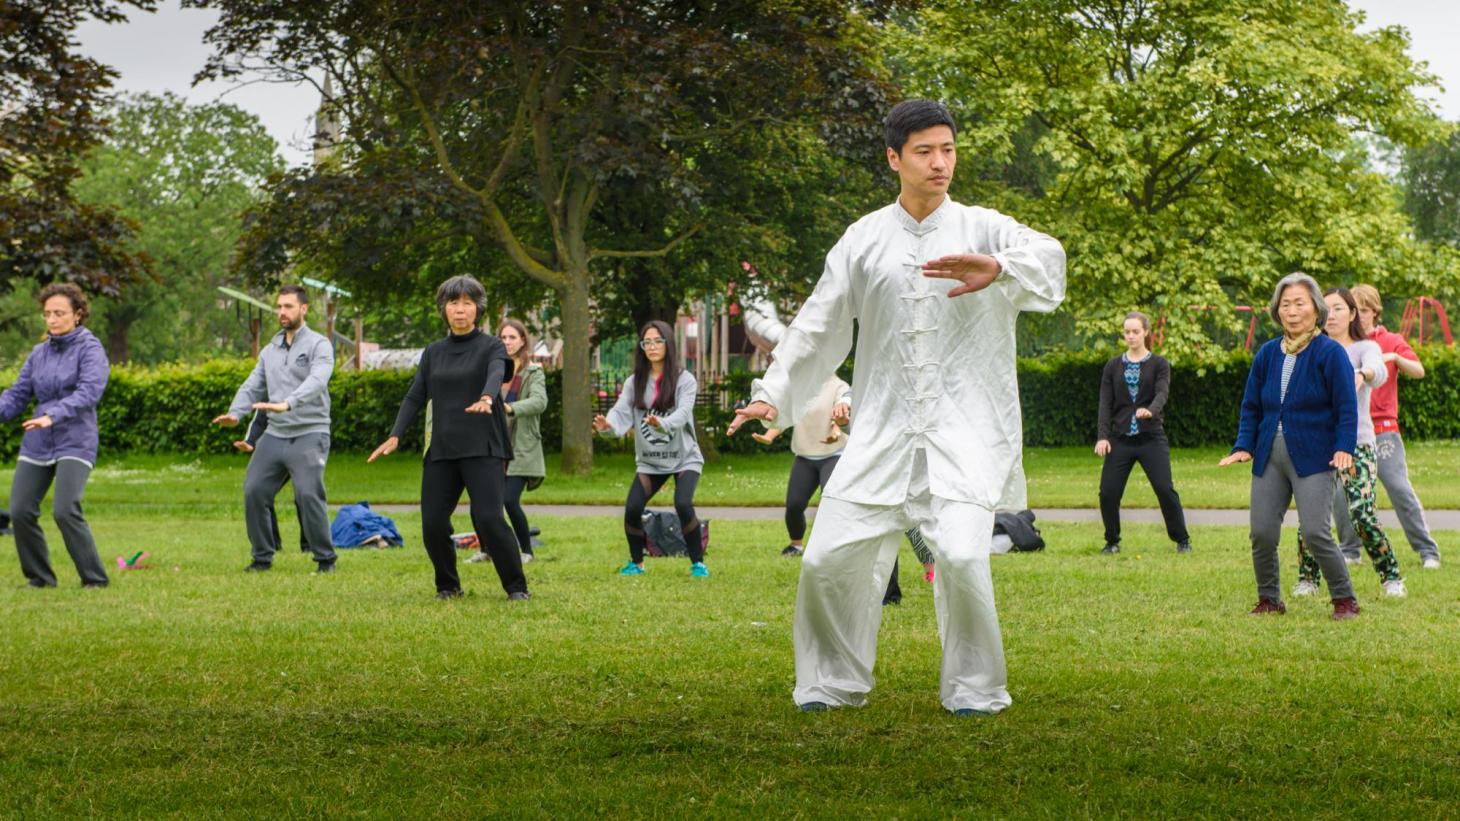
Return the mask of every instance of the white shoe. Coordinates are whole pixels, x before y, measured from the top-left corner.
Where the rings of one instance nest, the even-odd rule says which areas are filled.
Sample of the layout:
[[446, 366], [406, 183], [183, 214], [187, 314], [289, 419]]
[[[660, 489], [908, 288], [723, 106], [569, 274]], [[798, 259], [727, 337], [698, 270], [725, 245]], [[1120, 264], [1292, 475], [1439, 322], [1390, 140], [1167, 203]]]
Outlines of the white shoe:
[[530, 553], [521, 553], [521, 562], [524, 564], [529, 563], [535, 560], [534, 554]]
[[1423, 569], [1439, 569], [1441, 565], [1439, 557], [1430, 557], [1424, 559], [1422, 565]]
[[492, 557], [484, 551], [480, 551], [475, 553], [465, 561], [469, 563], [477, 563], [490, 562]]
[[1300, 580], [1294, 587], [1292, 593], [1293, 597], [1302, 597], [1317, 594], [1318, 588], [1314, 582], [1306, 580]]
[[1345, 557], [1345, 561], [1346, 565], [1350, 567], [1357, 566], [1362, 564], [1362, 557]]
[[1403, 597], [1407, 596], [1407, 592], [1404, 583], [1400, 578], [1383, 582], [1382, 587], [1384, 594], [1391, 597]]

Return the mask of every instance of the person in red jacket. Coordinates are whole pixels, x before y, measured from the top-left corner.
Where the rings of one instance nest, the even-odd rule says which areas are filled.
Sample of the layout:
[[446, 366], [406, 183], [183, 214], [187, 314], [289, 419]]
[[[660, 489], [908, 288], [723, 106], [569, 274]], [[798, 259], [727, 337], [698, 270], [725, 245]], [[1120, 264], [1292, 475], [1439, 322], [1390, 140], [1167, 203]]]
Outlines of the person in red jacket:
[[[1389, 377], [1372, 391], [1370, 413], [1375, 430], [1379, 480], [1383, 485], [1412, 549], [1419, 554], [1425, 569], [1439, 569], [1440, 551], [1428, 528], [1423, 508], [1409, 480], [1404, 447], [1397, 419], [1398, 407], [1398, 374], [1413, 379], [1423, 379], [1426, 371], [1418, 356], [1401, 335], [1389, 331], [1379, 324], [1383, 307], [1379, 292], [1372, 285], [1358, 284], [1350, 291], [1358, 306], [1358, 313], [1365, 336], [1379, 345]], [[1347, 517], [1340, 517], [1338, 523], [1342, 551], [1351, 565], [1360, 562], [1360, 541]]]

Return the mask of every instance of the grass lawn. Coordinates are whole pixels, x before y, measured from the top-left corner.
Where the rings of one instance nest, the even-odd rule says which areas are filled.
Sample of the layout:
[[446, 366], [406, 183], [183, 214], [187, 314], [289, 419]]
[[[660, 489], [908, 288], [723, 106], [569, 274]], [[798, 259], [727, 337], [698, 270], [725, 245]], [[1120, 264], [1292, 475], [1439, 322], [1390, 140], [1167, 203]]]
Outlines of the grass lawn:
[[[191, 456], [142, 455], [103, 457], [87, 498], [92, 505], [163, 506], [184, 503], [227, 514], [239, 503], [246, 459], [243, 455]], [[729, 455], [708, 463], [696, 495], [700, 505], [781, 506], [791, 462], [789, 454]], [[419, 500], [420, 464], [415, 454], [400, 454], [367, 466], [361, 453], [335, 453], [331, 458], [326, 481], [332, 502], [415, 503]], [[1024, 452], [1032, 508], [1097, 508], [1097, 492], [1101, 463], [1089, 448], [1045, 448]], [[1173, 454], [1173, 472], [1185, 505], [1199, 508], [1246, 508], [1249, 499], [1250, 466], [1215, 467], [1225, 448], [1180, 449]], [[528, 504], [622, 504], [634, 469], [631, 455], [599, 455], [589, 477], [567, 477], [558, 472], [554, 457], [549, 457], [549, 477], [543, 486], [524, 497]], [[1406, 445], [1411, 479], [1427, 508], [1460, 509], [1460, 441], [1432, 441]], [[1139, 469], [1134, 471], [1125, 498], [1126, 506], [1156, 508], [1158, 503]], [[9, 470], [0, 470], [0, 485], [9, 486]], [[1381, 488], [1381, 506], [1389, 506]]]
[[[1049, 552], [994, 558], [1014, 706], [997, 718], [954, 720], [936, 702], [938, 646], [931, 594], [905, 550], [903, 605], [884, 612], [877, 685], [868, 708], [805, 716], [792, 708], [791, 628], [798, 563], [775, 556], [784, 536], [778, 522], [717, 522], [708, 580], [690, 580], [684, 560], [652, 560], [645, 578], [617, 578], [625, 553], [615, 518], [543, 518], [544, 559], [527, 567], [534, 600], [509, 605], [487, 566], [463, 565], [466, 599], [436, 602], [415, 515], [398, 516], [407, 549], [345, 552], [335, 575], [311, 577], [308, 558], [287, 549], [270, 574], [243, 574], [248, 555], [236, 500], [240, 467], [166, 470], [131, 459], [98, 472], [87, 505], [105, 559], [146, 547], [156, 568], [116, 575], [109, 590], [82, 591], [51, 527], [59, 590], [24, 589], [14, 553], [0, 550], [0, 606], [9, 627], [0, 634], [0, 815], [11, 817], [287, 815], [583, 817], [588, 815], [837, 817], [1068, 816], [1452, 816], [1460, 804], [1459, 570], [1420, 571], [1411, 552], [1400, 556], [1412, 595], [1384, 601], [1367, 565], [1354, 575], [1364, 614], [1352, 623], [1329, 622], [1326, 601], [1291, 600], [1288, 616], [1253, 619], [1243, 615], [1255, 599], [1243, 528], [1201, 528], [1196, 554], [1175, 556], [1158, 526], [1128, 525], [1123, 555], [1097, 556], [1098, 526], [1043, 522]], [[332, 488], [384, 488], [383, 479], [335, 459]], [[296, 540], [292, 515], [281, 515], [286, 546]]]

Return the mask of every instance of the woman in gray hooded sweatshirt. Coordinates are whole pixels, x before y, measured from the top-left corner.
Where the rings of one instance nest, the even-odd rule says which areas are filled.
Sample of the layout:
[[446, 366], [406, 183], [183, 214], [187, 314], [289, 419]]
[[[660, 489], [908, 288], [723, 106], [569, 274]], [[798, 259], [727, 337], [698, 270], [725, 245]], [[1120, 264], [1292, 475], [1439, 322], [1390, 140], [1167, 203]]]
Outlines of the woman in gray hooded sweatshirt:
[[633, 429], [635, 436], [636, 476], [630, 487], [625, 508], [625, 531], [632, 560], [619, 572], [625, 576], [642, 575], [646, 539], [642, 518], [647, 501], [672, 477], [675, 481], [675, 506], [691, 563], [691, 575], [699, 579], [710, 575], [703, 561], [700, 524], [693, 505], [694, 492], [705, 462], [696, 440], [693, 411], [698, 386], [694, 377], [680, 367], [669, 324], [653, 320], [641, 328], [635, 355], [634, 376], [623, 388], [608, 416], [596, 415], [592, 424], [598, 433], [621, 436]]

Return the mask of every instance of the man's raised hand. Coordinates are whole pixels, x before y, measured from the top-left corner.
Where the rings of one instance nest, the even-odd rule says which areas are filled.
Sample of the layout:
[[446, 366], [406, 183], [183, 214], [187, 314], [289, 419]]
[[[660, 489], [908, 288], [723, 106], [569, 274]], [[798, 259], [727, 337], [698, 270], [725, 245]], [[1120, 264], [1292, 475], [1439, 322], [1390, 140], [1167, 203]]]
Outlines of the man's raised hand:
[[736, 408], [735, 417], [727, 427], [726, 434], [732, 436], [745, 422], [756, 419], [766, 422], [773, 422], [777, 417], [777, 409], [772, 405], [763, 401], [756, 401], [743, 408]]
[[924, 277], [958, 280], [961, 284], [948, 292], [950, 298], [978, 291], [988, 287], [1002, 271], [1002, 266], [996, 258], [983, 254], [957, 254], [942, 257], [926, 262], [923, 267]]

